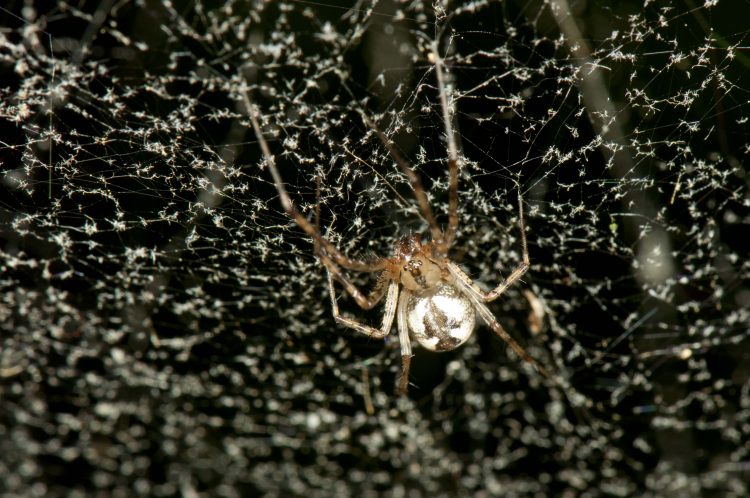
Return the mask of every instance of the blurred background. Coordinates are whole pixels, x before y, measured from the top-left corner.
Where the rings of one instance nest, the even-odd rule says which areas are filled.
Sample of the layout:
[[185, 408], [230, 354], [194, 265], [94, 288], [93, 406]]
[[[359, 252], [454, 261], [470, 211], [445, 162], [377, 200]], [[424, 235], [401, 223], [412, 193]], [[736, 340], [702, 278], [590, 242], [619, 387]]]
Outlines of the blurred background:
[[[0, 11], [0, 496], [566, 496], [745, 496], [750, 482], [750, 200], [746, 158], [750, 147], [746, 1], [662, 2], [475, 1], [471, 2], [143, 1], [9, 1]], [[450, 115], [462, 158], [459, 233], [450, 256], [486, 289], [496, 286], [521, 260], [516, 192], [523, 194], [531, 270], [490, 307], [508, 331], [553, 375], [547, 380], [519, 360], [484, 324], [460, 349], [440, 355], [415, 348], [409, 396], [396, 395], [401, 356], [395, 329], [388, 340], [375, 340], [334, 324], [325, 276], [309, 238], [284, 214], [246, 113], [245, 97], [258, 105], [263, 129], [293, 202], [333, 241], [352, 258], [387, 256], [400, 236], [427, 231], [407, 180], [362, 115], [370, 116], [422, 178], [441, 225], [447, 223], [447, 152], [433, 46], [445, 64]], [[339, 288], [341, 310], [368, 323], [379, 323], [383, 307], [364, 312]], [[375, 275], [351, 274], [364, 289], [375, 284]]]

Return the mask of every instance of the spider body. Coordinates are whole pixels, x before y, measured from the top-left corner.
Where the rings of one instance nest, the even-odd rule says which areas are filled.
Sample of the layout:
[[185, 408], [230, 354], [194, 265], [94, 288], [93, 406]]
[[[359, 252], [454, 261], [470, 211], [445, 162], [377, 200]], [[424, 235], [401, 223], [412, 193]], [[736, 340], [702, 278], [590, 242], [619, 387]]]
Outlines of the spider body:
[[[460, 161], [451, 121], [449, 101], [444, 81], [442, 61], [435, 41], [429, 58], [434, 64], [446, 136], [448, 159], [448, 222], [445, 231], [437, 222], [419, 177], [390, 141], [363, 112], [363, 120], [375, 132], [411, 185], [421, 214], [430, 229], [431, 241], [423, 244], [419, 235], [412, 235], [397, 241], [392, 256], [371, 261], [351, 259], [320, 233], [319, 229], [300, 212], [289, 197], [270, 150], [261, 130], [257, 111], [245, 94], [245, 102], [252, 125], [284, 210], [294, 222], [312, 238], [317, 256], [327, 271], [331, 306], [336, 322], [373, 338], [386, 338], [396, 319], [402, 358], [401, 394], [406, 394], [412, 352], [411, 339], [416, 340], [423, 348], [436, 352], [452, 350], [466, 342], [473, 332], [477, 315], [525, 361], [532, 365], [543, 375], [548, 375], [503, 328], [485, 304], [497, 298], [526, 273], [530, 265], [523, 219], [523, 205], [519, 183], [518, 206], [522, 260], [514, 270], [491, 291], [483, 290], [447, 256], [458, 229], [458, 184]], [[338, 281], [362, 309], [371, 309], [384, 299], [385, 303], [381, 327], [374, 327], [340, 313], [333, 281]], [[363, 294], [347, 276], [344, 270], [379, 273], [378, 283], [370, 294]]]
[[423, 348], [436, 352], [452, 350], [464, 343], [471, 335], [474, 328], [476, 311], [471, 302], [456, 286], [452, 284], [447, 260], [437, 255], [437, 251], [433, 243], [422, 244], [420, 235], [412, 235], [401, 240], [396, 244], [394, 255], [385, 271], [389, 273], [384, 280], [399, 281], [402, 287], [398, 308], [399, 328], [407, 328], [411, 335]]

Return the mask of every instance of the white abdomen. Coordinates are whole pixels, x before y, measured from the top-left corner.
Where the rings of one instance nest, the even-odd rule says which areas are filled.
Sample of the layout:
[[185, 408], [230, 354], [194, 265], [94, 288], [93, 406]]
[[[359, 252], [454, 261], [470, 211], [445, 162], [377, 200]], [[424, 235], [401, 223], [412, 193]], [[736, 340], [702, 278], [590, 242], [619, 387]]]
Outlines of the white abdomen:
[[456, 348], [465, 342], [472, 334], [475, 324], [475, 310], [470, 300], [455, 287], [442, 282], [430, 289], [419, 294], [410, 294], [407, 306], [407, 323], [412, 336], [423, 347], [432, 351], [448, 351]]

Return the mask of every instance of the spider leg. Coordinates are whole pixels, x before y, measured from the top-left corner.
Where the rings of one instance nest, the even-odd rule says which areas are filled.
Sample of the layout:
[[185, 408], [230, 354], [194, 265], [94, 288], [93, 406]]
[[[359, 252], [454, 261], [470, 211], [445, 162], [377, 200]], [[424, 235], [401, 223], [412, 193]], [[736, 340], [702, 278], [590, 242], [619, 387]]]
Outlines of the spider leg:
[[409, 334], [407, 319], [407, 305], [410, 294], [408, 290], [403, 290], [398, 303], [398, 325], [399, 339], [401, 348], [402, 366], [402, 373], [399, 385], [399, 393], [404, 396], [407, 392], [410, 366], [412, 355], [411, 342]]
[[326, 265], [329, 287], [329, 293], [334, 317], [337, 323], [353, 329], [370, 337], [379, 338], [385, 337], [390, 331], [396, 312], [398, 298], [399, 284], [393, 280], [388, 287], [382, 325], [379, 329], [342, 315], [339, 310], [335, 294], [333, 277], [328, 265]]
[[258, 110], [251, 102], [249, 96], [245, 93], [244, 102], [256, 136], [262, 151], [265, 161], [269, 168], [283, 207], [285, 211], [297, 224], [303, 230], [313, 239], [317, 246], [319, 255], [324, 253], [339, 265], [347, 269], [365, 272], [373, 272], [382, 270], [384, 266], [383, 260], [370, 263], [350, 258], [344, 254], [324, 237], [319, 232], [296, 207], [287, 193], [273, 156], [261, 130], [258, 118]]
[[390, 291], [390, 286], [384, 285], [388, 280], [381, 275], [374, 289], [367, 296], [356, 287], [341, 271], [332, 260], [322, 253], [320, 258], [326, 269], [329, 281], [329, 286], [333, 290], [332, 281], [333, 277], [342, 284], [347, 292], [357, 303], [363, 309], [368, 310], [373, 308], [383, 297], [386, 293], [386, 287]]
[[508, 344], [521, 359], [530, 364], [540, 373], [544, 376], [549, 378], [547, 371], [542, 367], [527, 353], [523, 347], [519, 344], [507, 333], [484, 303], [484, 297], [482, 291], [477, 288], [465, 274], [461, 271], [464, 278], [457, 277], [454, 269], [458, 269], [457, 265], [450, 263], [449, 269], [460, 289], [473, 303], [477, 311], [485, 323], [503, 340]]
[[528, 270], [530, 265], [530, 261], [525, 231], [523, 203], [519, 185], [518, 197], [519, 213], [519, 225], [521, 237], [522, 249], [522, 260], [516, 269], [512, 272], [508, 278], [503, 281], [494, 289], [487, 293], [483, 293], [483, 300], [486, 302], [491, 302], [507, 290], [512, 284], [523, 276]]
[[[372, 309], [381, 300], [385, 294], [388, 280], [385, 273], [381, 273], [378, 278], [375, 288], [366, 296], [363, 294], [328, 256], [320, 250], [320, 246], [317, 240], [314, 240], [314, 250], [326, 268], [329, 280], [329, 287], [332, 287], [331, 275], [342, 284], [351, 297], [352, 296], [360, 307], [366, 310]], [[320, 234], [320, 205], [318, 201], [315, 208], [315, 223], [316, 231]], [[317, 191], [318, 199], [320, 192], [320, 186], [318, 183]]]
[[431, 57], [434, 61], [439, 94], [440, 98], [448, 151], [449, 187], [449, 198], [448, 227], [445, 233], [438, 225], [419, 176], [414, 171], [407, 161], [403, 159], [394, 146], [380, 129], [363, 113], [363, 117], [368, 126], [373, 129], [393, 159], [408, 178], [422, 214], [429, 225], [432, 239], [436, 244], [439, 253], [445, 255], [455, 239], [458, 223], [458, 185], [459, 159], [454, 130], [452, 124], [451, 108], [448, 100], [445, 82], [443, 60], [439, 55], [437, 42], [433, 42], [432, 46]]
[[448, 264], [450, 273], [468, 287], [485, 302], [490, 302], [496, 299], [506, 291], [509, 287], [523, 276], [529, 270], [530, 262], [525, 232], [522, 198], [519, 191], [518, 197], [519, 207], [519, 222], [521, 231], [522, 253], [522, 261], [513, 271], [508, 278], [503, 280], [499, 285], [490, 291], [486, 292], [476, 285], [470, 277], [454, 263], [450, 262]]
[[376, 288], [364, 304], [356, 297], [365, 298], [350, 281], [344, 277], [332, 262], [323, 258], [327, 271], [330, 296], [334, 318], [339, 323], [371, 337], [382, 338], [389, 334], [396, 312], [398, 316], [398, 327], [402, 361], [402, 373], [399, 385], [399, 393], [403, 395], [407, 392], [409, 374], [412, 352], [406, 317], [406, 306], [408, 301], [409, 293], [404, 289], [399, 297], [399, 285], [397, 281], [392, 280], [388, 286], [382, 326], [378, 329], [341, 315], [336, 299], [333, 280], [334, 276], [343, 284], [351, 296], [355, 298], [360, 306], [365, 309], [370, 309], [381, 300], [385, 292], [384, 280], [379, 281]]
[[420, 211], [430, 227], [432, 240], [437, 241], [442, 241], [444, 236], [436, 220], [420, 178], [414, 171], [411, 166], [399, 153], [395, 147], [382, 131], [380, 130], [368, 116], [363, 113], [362, 115], [365, 122], [378, 136], [380, 140], [386, 148], [393, 159], [407, 177], [409, 181], [419, 206]]
[[508, 278], [503, 280], [497, 287], [490, 291], [486, 292], [482, 289], [455, 263], [449, 261], [448, 265], [450, 273], [464, 285], [472, 289], [472, 292], [478, 296], [484, 302], [490, 302], [496, 299], [507, 290], [510, 286], [524, 275], [528, 271], [529, 265], [527, 262], [522, 262], [511, 274]]
[[440, 98], [448, 151], [449, 187], [449, 197], [448, 226], [442, 240], [438, 245], [442, 254], [447, 254], [455, 238], [458, 226], [458, 175], [460, 167], [454, 129], [452, 124], [451, 105], [448, 99], [448, 93], [445, 83], [443, 61], [439, 54], [438, 44], [435, 40], [432, 45], [432, 55], [434, 61], [439, 94]]
[[512, 348], [517, 355], [526, 362], [530, 364], [541, 374], [546, 378], [550, 377], [547, 371], [535, 360], [529, 355], [523, 347], [519, 344], [509, 335], [495, 318], [485, 304], [475, 299], [476, 308], [482, 318], [493, 331]]

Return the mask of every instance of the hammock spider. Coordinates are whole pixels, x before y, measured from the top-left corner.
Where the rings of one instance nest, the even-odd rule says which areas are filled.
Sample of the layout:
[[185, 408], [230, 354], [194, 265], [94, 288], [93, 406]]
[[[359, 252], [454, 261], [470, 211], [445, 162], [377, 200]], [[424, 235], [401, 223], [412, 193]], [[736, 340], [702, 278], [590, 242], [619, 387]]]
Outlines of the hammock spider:
[[[402, 374], [399, 385], [400, 394], [406, 394], [412, 353], [410, 336], [426, 349], [439, 352], [455, 349], [468, 340], [474, 330], [476, 314], [525, 361], [531, 364], [546, 377], [546, 372], [501, 326], [485, 304], [496, 299], [525, 274], [530, 266], [524, 224], [522, 199], [519, 189], [518, 204], [523, 259], [511, 274], [491, 291], [485, 292], [455, 263], [449, 259], [448, 252], [455, 238], [458, 226], [458, 178], [460, 165], [445, 88], [443, 63], [438, 54], [437, 43], [433, 43], [430, 58], [434, 65], [447, 141], [449, 184], [449, 205], [447, 230], [443, 231], [436, 221], [420, 179], [382, 132], [363, 114], [363, 119], [378, 136], [409, 181], [421, 214], [429, 225], [431, 241], [424, 243], [419, 235], [411, 235], [396, 242], [392, 256], [370, 261], [355, 260], [346, 255], [324, 237], [320, 232], [297, 208], [287, 193], [271, 152], [260, 127], [258, 112], [246, 94], [245, 103], [255, 133], [284, 209], [291, 219], [313, 239], [318, 257], [326, 269], [332, 310], [335, 322], [374, 338], [383, 338], [388, 335], [396, 317], [402, 358]], [[381, 328], [376, 328], [340, 314], [334, 288], [334, 280], [338, 281], [361, 308], [369, 311], [385, 297], [385, 306]], [[358, 272], [379, 272], [378, 282], [372, 292], [365, 296], [347, 277], [342, 269]]]

